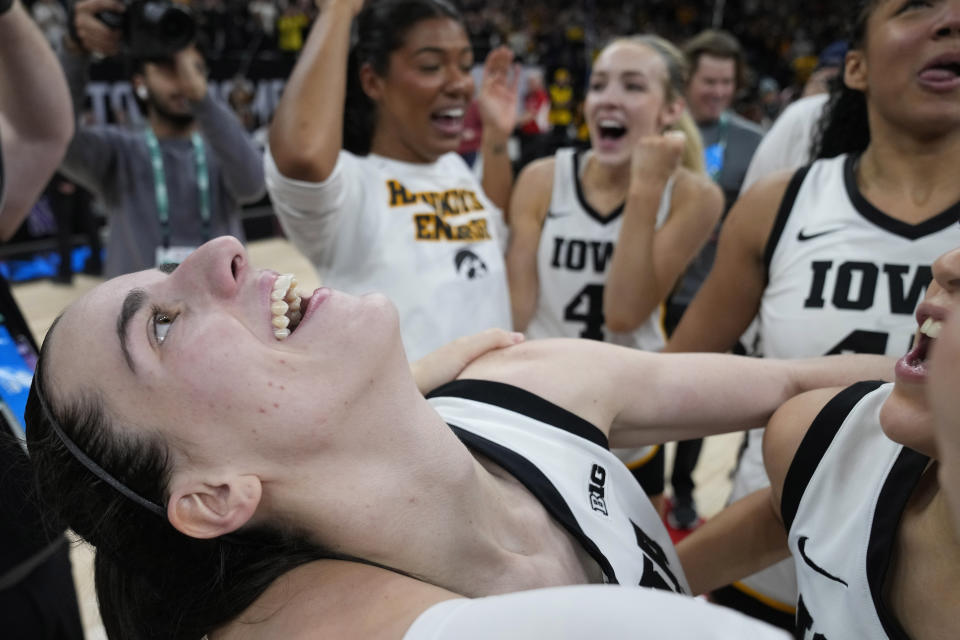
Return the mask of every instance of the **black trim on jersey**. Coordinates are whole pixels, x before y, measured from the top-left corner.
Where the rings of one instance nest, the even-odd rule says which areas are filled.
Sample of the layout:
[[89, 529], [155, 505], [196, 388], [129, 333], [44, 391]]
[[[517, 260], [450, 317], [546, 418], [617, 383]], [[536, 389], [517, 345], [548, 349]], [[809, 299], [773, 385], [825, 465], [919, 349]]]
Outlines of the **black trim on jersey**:
[[607, 224], [618, 218], [623, 212], [625, 205], [625, 201], [606, 215], [602, 215], [588, 203], [583, 192], [580, 177], [579, 165], [581, 152], [576, 151], [572, 154], [573, 160], [573, 181], [575, 185], [577, 197], [581, 206], [587, 213], [598, 222], [602, 224]]
[[844, 162], [844, 181], [849, 198], [857, 211], [867, 220], [889, 232], [910, 240], [915, 240], [935, 233], [945, 229], [960, 220], [960, 202], [955, 203], [939, 214], [918, 224], [913, 225], [891, 217], [866, 200], [860, 191], [856, 181], [855, 168], [859, 156], [849, 155]]
[[907, 447], [903, 447], [887, 476], [878, 498], [870, 534], [866, 557], [866, 571], [874, 606], [887, 636], [892, 640], [909, 640], [908, 636], [894, 614], [886, 606], [883, 596], [883, 589], [890, 563], [899, 524], [905, 507], [931, 459]]
[[857, 383], [841, 391], [828, 402], [814, 419], [798, 447], [785, 477], [780, 507], [782, 519], [786, 530], [790, 530], [796, 515], [800, 501], [821, 459], [854, 406], [860, 402], [864, 396], [880, 387], [884, 383], [880, 381], [866, 381]]
[[773, 254], [779, 242], [803, 182], [810, 168], [810, 164], [797, 170], [793, 175], [785, 191], [764, 250], [764, 270], [766, 278], [769, 282], [769, 269]]
[[543, 472], [523, 456], [499, 444], [454, 425], [448, 423], [455, 434], [466, 446], [490, 459], [511, 474], [527, 488], [543, 505], [551, 516], [556, 520], [573, 536], [598, 564], [611, 584], [619, 584], [612, 565], [593, 540], [584, 533], [569, 506], [560, 493]]
[[609, 451], [609, 441], [600, 429], [584, 419], [524, 389], [505, 383], [483, 380], [463, 379], [447, 383], [427, 394], [426, 398], [443, 397], [458, 397], [500, 407], [539, 421], [585, 439]]

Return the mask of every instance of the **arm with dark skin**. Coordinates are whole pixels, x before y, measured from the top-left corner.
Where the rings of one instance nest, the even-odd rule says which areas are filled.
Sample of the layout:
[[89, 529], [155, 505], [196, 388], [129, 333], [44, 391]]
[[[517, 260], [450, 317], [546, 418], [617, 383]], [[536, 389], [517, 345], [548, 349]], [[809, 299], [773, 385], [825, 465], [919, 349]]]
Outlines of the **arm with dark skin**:
[[513, 182], [512, 164], [507, 149], [507, 143], [517, 123], [517, 94], [518, 74], [513, 67], [513, 55], [509, 48], [501, 46], [489, 53], [484, 64], [483, 79], [477, 99], [482, 122], [481, 154], [483, 159], [483, 172], [482, 185], [485, 193], [495, 205], [503, 210], [506, 220]]
[[757, 313], [766, 283], [766, 269], [763, 261], [765, 248], [790, 177], [789, 173], [775, 175], [759, 183], [744, 194], [732, 208], [723, 225], [720, 235], [715, 263], [709, 275], [683, 316], [666, 347], [666, 352], [722, 352], [730, 349], [748, 326]]
[[70, 97], [63, 73], [51, 49], [20, 3], [14, 0], [12, 7], [0, 15], [0, 140], [4, 175], [5, 194], [0, 215], [0, 240], [7, 240], [15, 233], [62, 158], [73, 132], [73, 120]]

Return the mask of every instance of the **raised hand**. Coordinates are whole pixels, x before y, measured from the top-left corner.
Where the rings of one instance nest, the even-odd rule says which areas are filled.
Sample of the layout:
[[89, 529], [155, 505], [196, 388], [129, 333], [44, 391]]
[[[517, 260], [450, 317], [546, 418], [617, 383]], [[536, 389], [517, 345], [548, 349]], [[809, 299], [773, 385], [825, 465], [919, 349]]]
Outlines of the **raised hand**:
[[686, 135], [680, 131], [669, 131], [664, 134], [643, 137], [638, 142], [632, 154], [631, 169], [632, 179], [648, 181], [652, 179], [662, 179], [665, 183], [680, 165], [686, 141]]
[[504, 45], [490, 52], [485, 61], [481, 86], [477, 101], [484, 130], [494, 134], [505, 141], [512, 133], [517, 123], [517, 89], [519, 78], [519, 71], [513, 63], [514, 56], [511, 50]]
[[497, 329], [489, 329], [478, 333], [459, 338], [442, 346], [411, 364], [411, 369], [418, 387], [424, 394], [456, 378], [464, 368], [479, 357], [491, 351], [521, 343], [525, 337], [520, 333]]
[[181, 89], [187, 99], [193, 102], [202, 101], [206, 95], [207, 89], [207, 82], [206, 77], [207, 71], [205, 62], [195, 47], [189, 46], [174, 54], [174, 64], [180, 80]]
[[111, 56], [119, 53], [121, 42], [121, 32], [108, 26], [95, 15], [105, 11], [123, 14], [126, 9], [125, 5], [117, 0], [80, 0], [74, 6], [71, 15], [72, 24], [73, 44], [90, 53], [105, 56]]

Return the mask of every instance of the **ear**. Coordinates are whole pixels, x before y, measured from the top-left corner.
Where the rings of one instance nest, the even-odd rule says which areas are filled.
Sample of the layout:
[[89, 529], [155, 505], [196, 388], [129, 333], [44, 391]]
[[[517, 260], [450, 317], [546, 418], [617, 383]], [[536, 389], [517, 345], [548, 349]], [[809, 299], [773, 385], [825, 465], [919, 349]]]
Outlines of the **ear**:
[[212, 538], [236, 531], [250, 520], [258, 507], [262, 494], [262, 486], [258, 477], [251, 475], [238, 475], [213, 481], [188, 478], [174, 484], [167, 506], [168, 519], [175, 528], [189, 536], [202, 539]]
[[844, 68], [844, 84], [849, 88], [863, 92], [867, 91], [867, 65], [863, 50], [851, 49], [846, 53]]
[[134, 92], [141, 100], [145, 100], [146, 98], [147, 89], [145, 85], [145, 77], [141, 74], [134, 74], [131, 78], [131, 82]]
[[364, 63], [361, 67], [359, 73], [360, 84], [361, 88], [368, 97], [375, 102], [379, 101], [383, 95], [383, 79], [373, 68], [369, 63]]
[[678, 98], [672, 102], [665, 103], [658, 117], [658, 130], [663, 133], [670, 127], [678, 122], [683, 113], [686, 108], [686, 101], [682, 98]]

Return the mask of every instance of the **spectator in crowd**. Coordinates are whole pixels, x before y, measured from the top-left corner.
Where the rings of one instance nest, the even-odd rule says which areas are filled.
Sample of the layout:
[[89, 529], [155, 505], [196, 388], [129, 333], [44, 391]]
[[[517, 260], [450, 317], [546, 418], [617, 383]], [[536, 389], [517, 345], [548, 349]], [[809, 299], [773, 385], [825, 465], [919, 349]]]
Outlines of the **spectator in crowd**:
[[304, 31], [310, 24], [309, 16], [298, 0], [290, 0], [277, 20], [276, 25], [278, 36], [278, 47], [280, 51], [289, 55], [296, 56], [304, 46]]
[[[728, 32], [707, 30], [688, 41], [684, 48], [691, 70], [686, 95], [688, 106], [703, 138], [706, 170], [723, 191], [726, 213], [736, 199], [751, 158], [762, 137], [762, 128], [732, 112], [730, 108], [745, 73], [745, 62], [740, 44]], [[671, 476], [673, 498], [668, 518], [675, 529], [688, 530], [697, 524], [698, 516], [693, 495], [694, 484], [692, 476], [703, 441], [679, 442]], [[685, 273], [668, 303], [666, 324], [669, 332], [675, 327], [713, 266], [717, 237], [716, 231]]]
[[520, 145], [520, 167], [527, 165], [530, 161], [548, 154], [551, 102], [544, 85], [543, 71], [539, 69], [530, 69], [526, 75], [526, 86], [521, 114], [519, 118], [518, 136]]
[[828, 93], [831, 80], [837, 76], [843, 66], [848, 44], [844, 41], [838, 41], [831, 44], [821, 52], [816, 67], [805, 84], [801, 97]]
[[576, 108], [576, 95], [572, 84], [570, 72], [565, 68], [559, 68], [554, 71], [553, 80], [549, 87], [549, 96], [550, 104], [549, 121], [552, 133], [552, 145], [554, 149], [566, 146], [570, 143], [570, 127], [573, 122]]
[[[466, 113], [474, 94], [473, 53], [459, 11], [446, 0], [376, 0], [365, 5], [359, 0], [330, 0], [325, 4], [283, 94], [270, 130], [270, 152], [266, 158], [268, 185], [275, 208], [290, 240], [313, 262], [325, 282], [352, 292], [385, 291], [399, 308], [404, 342], [413, 360], [456, 337], [491, 327], [509, 328], [511, 321], [503, 252], [505, 243], [504, 214], [513, 182], [507, 142], [516, 125], [517, 95], [512, 53], [504, 46], [488, 55], [477, 100], [483, 127], [481, 142], [482, 184], [457, 153]], [[358, 35], [352, 50], [348, 45], [355, 15]]]
[[[36, 495], [31, 479], [30, 463], [22, 447], [23, 428], [6, 402], [0, 400], [0, 467], [0, 618], [4, 638], [29, 639], [83, 640], [84, 635], [71, 570], [69, 547], [62, 527], [56, 527], [41, 512], [34, 500]], [[0, 0], [0, 239], [7, 241], [14, 233], [60, 162], [73, 130], [67, 86], [53, 52], [18, 0]], [[30, 374], [37, 347], [5, 280], [0, 277], [0, 310], [8, 348], [16, 348]], [[12, 391], [5, 385], [4, 394]]]
[[52, 48], [57, 54], [61, 50], [63, 39], [67, 32], [67, 12], [59, 0], [36, 0], [31, 8], [31, 15]]
[[470, 167], [474, 167], [476, 163], [482, 144], [483, 122], [480, 114], [479, 105], [476, 99], [473, 99], [467, 109], [463, 122], [463, 129], [457, 151], [464, 159]]
[[[196, 247], [215, 235], [229, 234], [243, 238], [239, 204], [259, 199], [264, 193], [262, 158], [244, 128], [226, 105], [215, 100], [208, 90], [204, 60], [194, 45], [190, 45], [161, 61], [134, 60], [132, 82], [135, 95], [146, 111], [146, 126], [137, 130], [108, 125], [80, 127], [72, 141], [61, 169], [64, 174], [99, 197], [108, 211], [110, 232], [104, 274], [111, 276], [167, 262], [179, 262]], [[126, 6], [115, 0], [82, 0], [75, 5], [74, 27], [77, 35], [68, 39], [67, 52], [61, 57], [74, 98], [75, 108], [82, 103], [90, 54], [113, 55], [119, 52], [121, 34], [96, 18], [98, 11], [124, 11]]]

